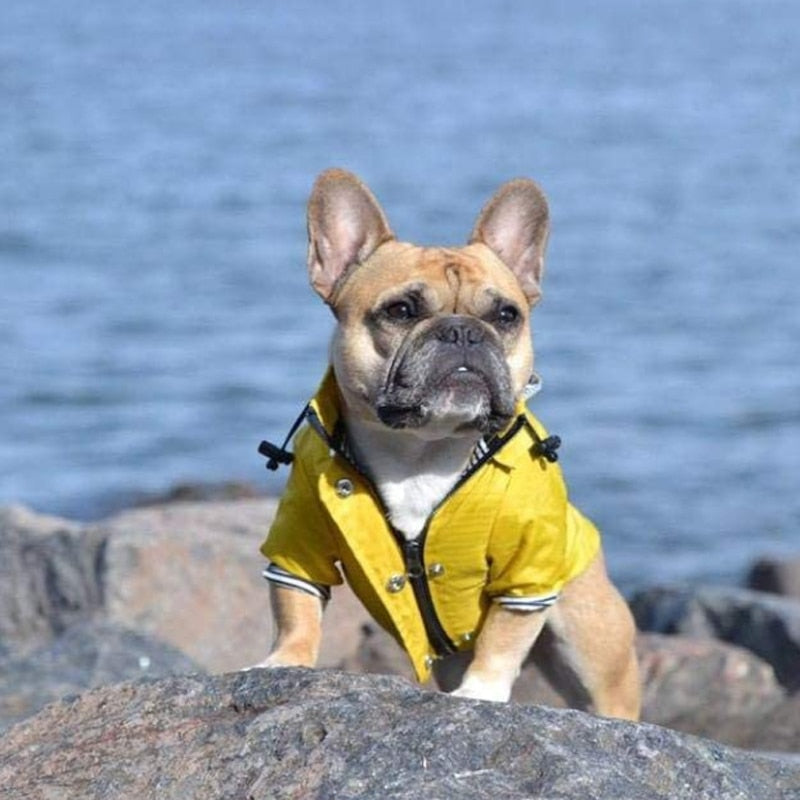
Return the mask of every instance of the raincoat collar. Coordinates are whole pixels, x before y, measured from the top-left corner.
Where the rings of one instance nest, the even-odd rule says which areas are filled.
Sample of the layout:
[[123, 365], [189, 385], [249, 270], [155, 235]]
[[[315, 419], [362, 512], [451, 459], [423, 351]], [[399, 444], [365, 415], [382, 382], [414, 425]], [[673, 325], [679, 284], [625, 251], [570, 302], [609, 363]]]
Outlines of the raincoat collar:
[[[308, 423], [326, 442], [331, 449], [355, 465], [347, 443], [341, 412], [342, 399], [332, 366], [329, 366], [316, 393], [307, 406], [305, 416]], [[530, 443], [519, 442], [516, 435], [521, 429], [526, 427], [527, 409], [524, 400], [517, 400], [514, 418], [501, 432], [489, 438], [480, 440], [490, 459], [506, 469], [513, 469], [517, 464], [519, 446], [530, 447]], [[481, 452], [478, 447], [475, 452]]]

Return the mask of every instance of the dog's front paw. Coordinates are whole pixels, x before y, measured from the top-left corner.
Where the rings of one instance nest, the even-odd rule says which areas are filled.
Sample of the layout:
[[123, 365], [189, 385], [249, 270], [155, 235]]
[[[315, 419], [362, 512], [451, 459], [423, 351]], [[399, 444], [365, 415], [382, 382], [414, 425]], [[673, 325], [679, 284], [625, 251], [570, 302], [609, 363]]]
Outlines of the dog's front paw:
[[268, 657], [262, 661], [244, 668], [240, 671], [245, 671], [255, 669], [289, 667], [314, 667], [316, 662], [316, 651], [311, 647], [303, 645], [297, 645], [295, 646], [282, 646], [270, 653]]
[[453, 696], [472, 699], [496, 702], [506, 702], [510, 699], [511, 687], [502, 682], [490, 682], [472, 678], [466, 678], [459, 688], [450, 693]]
[[271, 656], [260, 662], [240, 668], [239, 671], [245, 672], [257, 669], [272, 668], [282, 666], [288, 666], [281, 663], [277, 663]]

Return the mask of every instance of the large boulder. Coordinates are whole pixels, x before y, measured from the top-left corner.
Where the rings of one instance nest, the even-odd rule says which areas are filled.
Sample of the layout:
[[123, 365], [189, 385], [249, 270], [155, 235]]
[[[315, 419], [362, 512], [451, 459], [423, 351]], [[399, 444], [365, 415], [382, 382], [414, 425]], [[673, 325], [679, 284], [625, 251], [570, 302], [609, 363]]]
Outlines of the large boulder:
[[677, 635], [639, 634], [637, 645], [643, 688], [643, 720], [678, 730], [711, 738], [735, 746], [763, 750], [800, 752], [800, 696], [790, 697], [778, 682], [771, 666], [747, 650], [712, 639], [701, 639]]
[[[126, 512], [89, 527], [16, 508], [0, 511], [0, 718], [18, 719], [59, 695], [139, 675], [136, 665], [143, 647], [172, 647], [187, 655], [184, 665], [169, 672], [200, 668], [214, 672], [236, 669], [262, 660], [273, 636], [267, 588], [260, 574], [263, 563], [257, 549], [274, 513], [275, 501], [247, 499], [227, 502], [180, 503]], [[720, 641], [641, 636], [639, 648], [645, 691], [644, 718], [741, 746], [797, 751], [800, 722], [796, 705], [774, 681], [772, 670], [757, 658]], [[321, 666], [339, 666], [352, 671], [412, 675], [407, 659], [390, 637], [379, 631], [347, 588], [338, 586], [325, 616]], [[791, 601], [750, 593], [763, 602], [748, 617], [752, 629], [748, 641], [773, 642], [762, 651], [778, 660], [784, 682], [791, 687], [797, 663], [781, 637], [793, 642], [789, 623], [776, 624], [777, 606]], [[531, 663], [527, 664], [514, 690], [515, 701], [564, 705]], [[698, 633], [718, 635], [724, 614], [712, 618], [704, 611]], [[116, 652], [118, 668], [99, 668]], [[706, 593], [738, 591], [706, 589]]]
[[142, 797], [265, 800], [269, 798], [459, 798], [572, 798], [668, 800], [790, 800], [800, 791], [800, 765], [746, 753], [654, 726], [602, 719], [578, 712], [463, 700], [418, 689], [398, 678], [303, 670], [256, 671], [212, 677], [185, 677], [107, 687], [54, 705], [10, 730], [0, 742], [0, 787], [17, 800]]
[[121, 513], [102, 522], [98, 526], [107, 541], [102, 573], [106, 615], [111, 621], [147, 633], [178, 648], [213, 672], [239, 668], [264, 658], [271, 636], [267, 588], [260, 576], [258, 547], [261, 533], [275, 509], [271, 501], [244, 501], [235, 503], [179, 503]]
[[198, 666], [176, 649], [152, 638], [105, 622], [77, 622], [58, 637], [27, 655], [0, 660], [0, 731], [23, 718], [30, 716], [52, 701], [91, 688], [146, 676], [157, 677], [197, 672]]
[[37, 514], [19, 506], [0, 508], [0, 643], [5, 654], [23, 654], [44, 644], [76, 622], [87, 619], [99, 612], [102, 606], [102, 588], [99, 573], [103, 555], [104, 537], [77, 524], [63, 519]]
[[[35, 513], [19, 506], [0, 509], [0, 656], [23, 655], [47, 643], [78, 622], [103, 618], [175, 646], [207, 671], [233, 670], [259, 662], [268, 654], [273, 635], [268, 588], [260, 573], [265, 563], [258, 550], [275, 511], [276, 501], [261, 498], [213, 502], [179, 502], [124, 512], [94, 524], [85, 525]], [[352, 654], [359, 645], [361, 627], [369, 618], [347, 587], [337, 587], [325, 620], [320, 665], [333, 667]]]
[[638, 627], [643, 631], [716, 638], [746, 648], [771, 664], [779, 681], [790, 691], [800, 690], [800, 601], [744, 589], [705, 586], [700, 588], [690, 587], [656, 587], [639, 592], [631, 599], [631, 605]]
[[[260, 576], [265, 562], [258, 551], [277, 506], [275, 500], [253, 499], [229, 502], [177, 503], [125, 512], [103, 521], [98, 527], [106, 542], [102, 572], [105, 613], [110, 620], [146, 633], [174, 645], [206, 669], [217, 672], [242, 668], [265, 659], [274, 636], [266, 581]], [[368, 619], [365, 611], [345, 587], [335, 591], [325, 622], [320, 662], [323, 667], [337, 664], [358, 646], [361, 624]]]

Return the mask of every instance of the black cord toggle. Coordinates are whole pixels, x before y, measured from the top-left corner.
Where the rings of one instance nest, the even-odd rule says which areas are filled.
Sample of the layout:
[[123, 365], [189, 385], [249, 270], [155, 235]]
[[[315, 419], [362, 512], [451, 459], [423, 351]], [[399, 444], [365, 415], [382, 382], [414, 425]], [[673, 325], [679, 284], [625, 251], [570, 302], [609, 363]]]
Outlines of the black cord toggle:
[[551, 435], [539, 441], [535, 446], [536, 454], [544, 458], [551, 463], [556, 463], [559, 458], [557, 451], [563, 442], [560, 437], [556, 435]]
[[267, 441], [262, 441], [258, 448], [258, 452], [262, 455], [267, 458], [266, 469], [272, 471], [276, 471], [280, 465], [288, 465], [292, 463], [294, 459], [294, 455], [287, 450], [290, 440], [305, 419], [309, 412], [309, 405], [306, 405], [291, 427], [281, 447], [279, 447]]
[[556, 463], [559, 459], [557, 451], [563, 442], [558, 435], [551, 435], [542, 439], [534, 426], [528, 418], [523, 415], [519, 417], [527, 427], [532, 437], [535, 441], [529, 452], [534, 457], [542, 457], [547, 461], [551, 463]]
[[276, 471], [281, 464], [286, 465], [291, 464], [294, 458], [292, 453], [267, 441], [262, 441], [258, 448], [258, 452], [262, 455], [267, 458], [266, 469], [272, 471]]

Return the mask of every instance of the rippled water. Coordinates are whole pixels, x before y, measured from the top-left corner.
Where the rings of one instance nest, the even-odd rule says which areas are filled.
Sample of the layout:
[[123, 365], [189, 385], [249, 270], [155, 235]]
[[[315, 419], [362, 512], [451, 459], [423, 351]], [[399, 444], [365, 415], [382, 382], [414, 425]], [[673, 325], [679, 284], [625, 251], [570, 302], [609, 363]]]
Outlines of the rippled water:
[[604, 529], [613, 572], [627, 586], [654, 579], [734, 579], [756, 553], [800, 549], [800, 285], [796, 260], [800, 247], [800, 5], [791, 1], [685, 0], [650, 5], [614, 0], [601, 4], [427, 4], [155, 2], [128, 4], [11, 0], [3, 5], [0, 33], [0, 368], [0, 501], [22, 501], [44, 511], [92, 517], [139, 492], [162, 489], [178, 480], [242, 478], [270, 487], [254, 445], [285, 430], [323, 371], [331, 319], [306, 286], [304, 204], [315, 173], [330, 165], [348, 166], [371, 183], [401, 237], [423, 242], [462, 242], [483, 202], [503, 180], [523, 173], [539, 179], [551, 199], [553, 219], [545, 301], [534, 317], [539, 367], [547, 386], [534, 405], [546, 424], [564, 438], [563, 460], [575, 499]]

